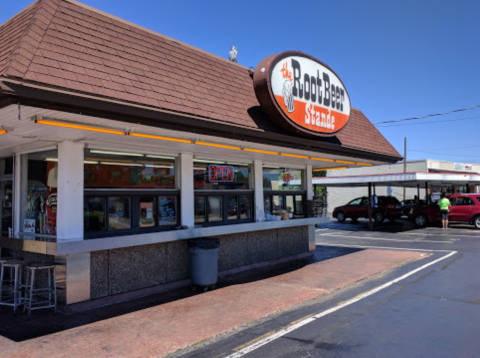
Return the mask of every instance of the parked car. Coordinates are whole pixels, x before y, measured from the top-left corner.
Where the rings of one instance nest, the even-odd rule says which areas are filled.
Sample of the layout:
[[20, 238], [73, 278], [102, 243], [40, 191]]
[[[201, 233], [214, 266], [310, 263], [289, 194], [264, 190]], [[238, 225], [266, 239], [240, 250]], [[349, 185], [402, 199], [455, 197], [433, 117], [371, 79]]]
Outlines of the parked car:
[[[402, 216], [402, 211], [400, 202], [394, 196], [378, 196], [377, 199], [378, 203], [376, 208], [372, 208], [372, 217], [376, 223], [382, 223], [386, 217], [389, 221], [394, 221]], [[369, 217], [368, 210], [369, 212], [369, 201], [368, 197], [362, 197], [354, 199], [344, 206], [336, 207], [333, 212], [333, 217], [337, 219], [339, 222], [343, 222], [347, 217], [355, 221], [360, 217], [365, 218]]]
[[[475, 225], [476, 229], [480, 229], [480, 194], [454, 194], [449, 197], [451, 204], [449, 215], [449, 221], [456, 222], [463, 222]], [[411, 209], [411, 211], [408, 217], [419, 227], [424, 227], [431, 223], [441, 222], [441, 216], [439, 207], [437, 203], [434, 203], [429, 205], [419, 206]]]
[[408, 199], [401, 201], [402, 209], [402, 213], [404, 216], [408, 216], [412, 208], [416, 207], [417, 206], [421, 206], [426, 205], [426, 202], [424, 200], [420, 200], [416, 201], [415, 199]]

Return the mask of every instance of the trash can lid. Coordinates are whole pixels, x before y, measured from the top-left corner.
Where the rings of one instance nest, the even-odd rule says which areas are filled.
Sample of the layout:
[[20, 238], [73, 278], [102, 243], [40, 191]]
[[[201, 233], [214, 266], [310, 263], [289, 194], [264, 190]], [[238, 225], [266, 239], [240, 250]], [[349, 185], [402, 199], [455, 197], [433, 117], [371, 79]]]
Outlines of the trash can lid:
[[202, 238], [198, 239], [193, 239], [189, 240], [189, 246], [192, 247], [196, 247], [202, 249], [211, 249], [218, 248], [219, 246], [219, 239], [217, 238]]

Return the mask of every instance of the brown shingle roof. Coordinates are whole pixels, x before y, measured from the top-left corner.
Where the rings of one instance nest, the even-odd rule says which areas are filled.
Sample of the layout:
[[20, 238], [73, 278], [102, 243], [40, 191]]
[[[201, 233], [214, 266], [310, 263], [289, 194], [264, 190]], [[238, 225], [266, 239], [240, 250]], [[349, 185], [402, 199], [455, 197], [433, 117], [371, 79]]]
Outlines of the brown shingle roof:
[[[70, 90], [217, 120], [224, 123], [240, 125], [249, 128], [275, 129], [258, 109], [259, 104], [254, 92], [249, 69], [200, 50], [105, 14], [71, 0], [39, 0], [0, 27], [0, 77], [11, 77], [63, 88]], [[353, 110], [349, 124], [337, 137], [343, 146], [352, 147], [400, 158], [398, 153], [358, 110]]]

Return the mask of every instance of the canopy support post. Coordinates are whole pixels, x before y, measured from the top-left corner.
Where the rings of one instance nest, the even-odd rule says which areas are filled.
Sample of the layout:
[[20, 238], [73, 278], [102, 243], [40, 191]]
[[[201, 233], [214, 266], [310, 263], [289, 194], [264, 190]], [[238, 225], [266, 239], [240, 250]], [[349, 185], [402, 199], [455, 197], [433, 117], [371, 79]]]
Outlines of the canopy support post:
[[368, 183], [368, 190], [369, 206], [368, 210], [369, 222], [369, 230], [372, 231], [373, 231], [372, 214], [372, 184], [370, 183]]
[[428, 192], [428, 182], [425, 182], [425, 189], [426, 193], [427, 205], [430, 205], [431, 204], [431, 200], [430, 196]]

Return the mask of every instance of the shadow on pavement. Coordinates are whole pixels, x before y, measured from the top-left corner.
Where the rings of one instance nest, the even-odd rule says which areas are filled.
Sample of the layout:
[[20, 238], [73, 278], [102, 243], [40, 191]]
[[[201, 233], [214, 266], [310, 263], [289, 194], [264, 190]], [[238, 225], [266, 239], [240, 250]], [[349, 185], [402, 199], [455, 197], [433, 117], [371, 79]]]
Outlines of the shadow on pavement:
[[[194, 296], [200, 293], [192, 293], [190, 286], [178, 289], [135, 299], [68, 315], [60, 313], [56, 314], [48, 310], [38, 310], [33, 313], [29, 321], [21, 313], [14, 317], [12, 307], [0, 306], [0, 335], [16, 342], [20, 342], [31, 339], [40, 337], [123, 315], [151, 307]], [[217, 289], [234, 285], [257, 281], [291, 272], [310, 264], [349, 254], [362, 250], [342, 247], [318, 246], [312, 256], [306, 258], [255, 269], [219, 278]]]

